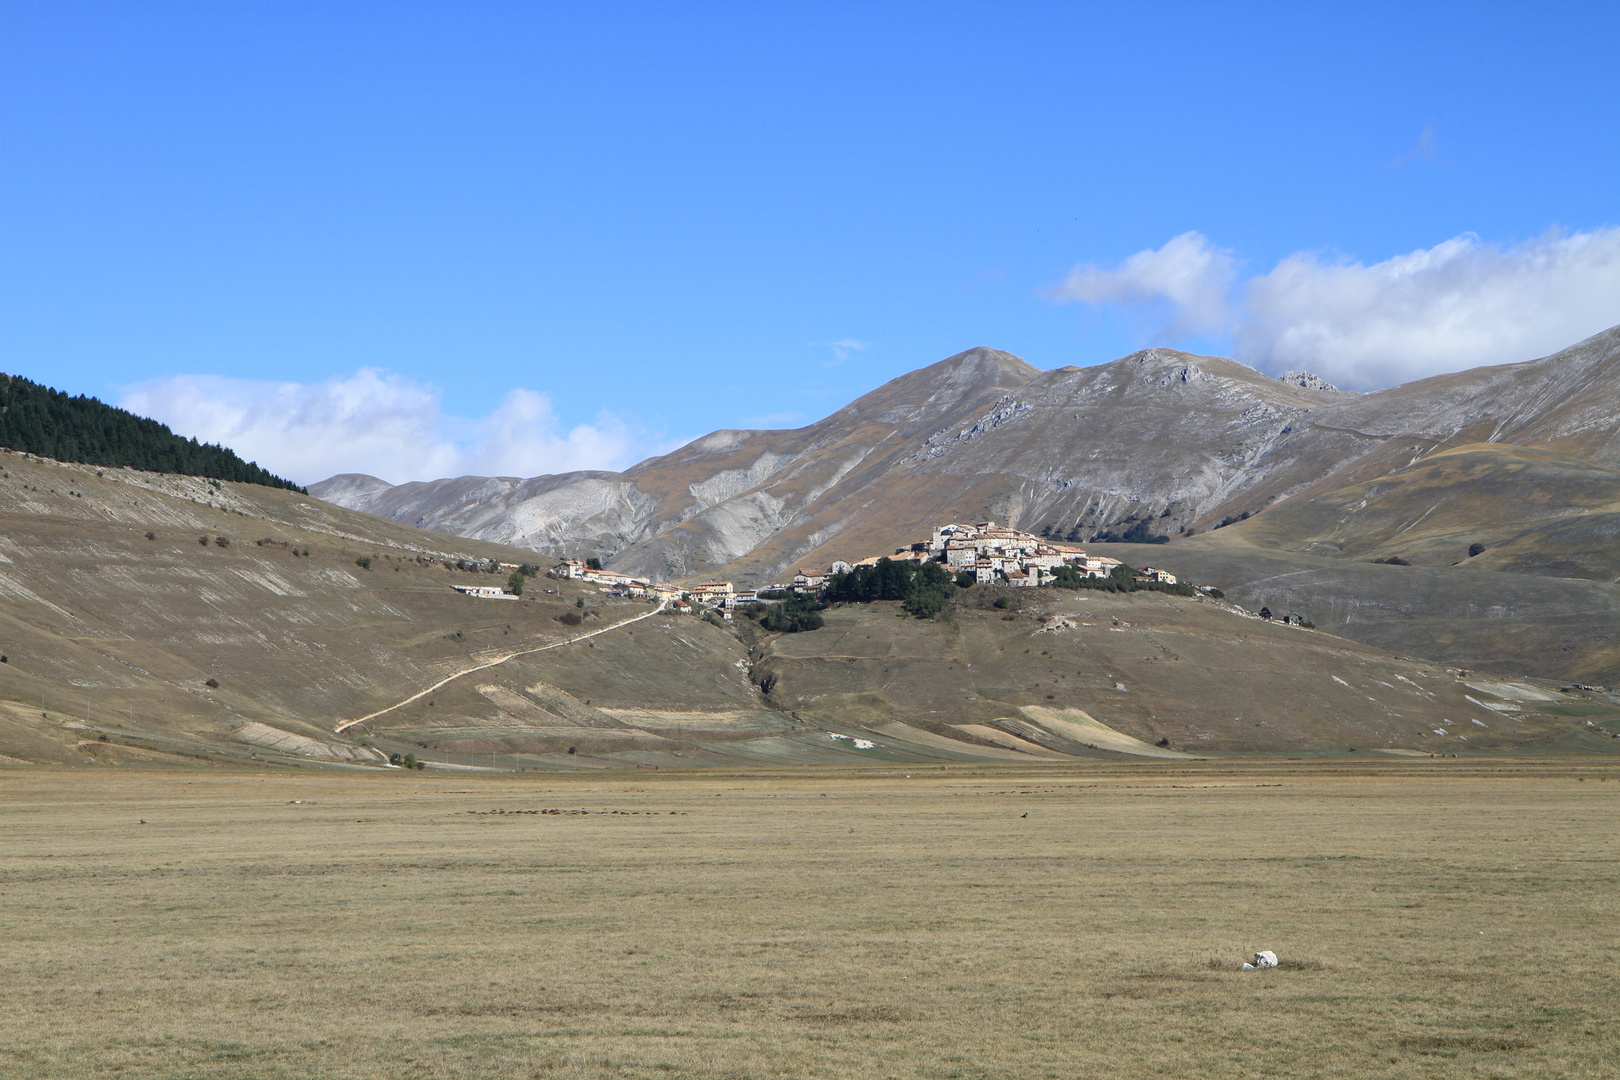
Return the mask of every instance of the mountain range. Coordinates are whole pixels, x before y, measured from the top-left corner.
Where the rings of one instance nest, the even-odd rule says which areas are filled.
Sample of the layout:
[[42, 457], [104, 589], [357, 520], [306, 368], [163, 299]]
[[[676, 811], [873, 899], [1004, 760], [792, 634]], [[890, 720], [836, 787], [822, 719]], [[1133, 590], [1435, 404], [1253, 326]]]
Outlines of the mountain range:
[[[1302, 372], [1285, 382], [1228, 359], [1152, 349], [1093, 367], [1041, 371], [1009, 353], [977, 347], [891, 381], [813, 425], [790, 431], [721, 430], [623, 472], [578, 472], [532, 478], [464, 477], [391, 486], [373, 477], [345, 473], [312, 486], [316, 497], [422, 528], [558, 554], [594, 555], [627, 572], [673, 578], [725, 570], [757, 584], [795, 567], [883, 549], [938, 521], [987, 516], [1033, 532], [1047, 527], [1082, 540], [1125, 523], [1149, 519], [1153, 533], [1202, 532], [1226, 518], [1304, 501], [1375, 480], [1443, 451], [1475, 443], [1537, 448], [1582, 465], [1593, 480], [1620, 467], [1620, 333], [1619, 326], [1547, 358], [1444, 375], [1365, 395], [1338, 391]], [[1540, 508], [1540, 520], [1563, 513], [1562, 503]]]
[[[1620, 646], [1609, 623], [1620, 566], [1620, 326], [1547, 357], [1447, 374], [1363, 395], [1337, 390], [1306, 372], [1274, 379], [1233, 360], [1152, 348], [1099, 366], [1042, 371], [1010, 353], [977, 347], [893, 380], [816, 423], [790, 431], [721, 430], [620, 473], [580, 472], [532, 478], [465, 477], [396, 485], [352, 473], [310, 487], [318, 498], [425, 529], [559, 555], [596, 556], [615, 569], [660, 579], [722, 574], [758, 586], [795, 569], [885, 552], [948, 520], [986, 519], [1083, 541], [1130, 530], [1173, 539], [1151, 551], [1156, 565], [1196, 559], [1200, 571], [1245, 597], [1276, 576], [1281, 555], [1365, 566], [1378, 558], [1378, 590], [1407, 588], [1397, 569], [1467, 567], [1458, 596], [1482, 595], [1458, 619], [1464, 661], [1518, 663], [1516, 650], [1480, 646], [1466, 625], [1495, 590], [1517, 590], [1484, 573], [1576, 579], [1575, 611], [1600, 614], [1583, 644], [1536, 644], [1536, 670], [1558, 677], [1620, 670]], [[1356, 602], [1368, 587], [1352, 583], [1313, 598], [1335, 630], [1356, 637]], [[1291, 564], [1290, 573], [1316, 574], [1320, 567]]]

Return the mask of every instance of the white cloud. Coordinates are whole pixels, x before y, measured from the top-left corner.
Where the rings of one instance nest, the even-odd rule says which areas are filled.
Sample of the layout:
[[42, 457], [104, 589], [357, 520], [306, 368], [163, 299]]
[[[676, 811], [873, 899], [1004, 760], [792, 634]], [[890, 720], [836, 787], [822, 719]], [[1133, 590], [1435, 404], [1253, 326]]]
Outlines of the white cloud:
[[834, 355], [834, 359], [828, 361], [822, 366], [833, 367], [841, 364], [849, 360], [853, 352], [863, 351], [870, 347], [868, 342], [850, 338], [846, 338], [838, 341], [822, 343], [822, 347], [832, 348]]
[[1372, 389], [1468, 367], [1526, 360], [1554, 352], [1620, 322], [1620, 227], [1567, 234], [1554, 232], [1518, 245], [1494, 245], [1470, 234], [1371, 265], [1300, 252], [1284, 258], [1271, 270], [1233, 289], [1234, 260], [1196, 232], [1180, 235], [1159, 249], [1140, 252], [1110, 271], [1082, 265], [1050, 293], [1056, 299], [1120, 305], [1158, 321], [1150, 343], [1173, 344], [1197, 333], [1229, 333], [1235, 357], [1265, 370], [1306, 369], [1349, 389]]
[[1112, 270], [1082, 263], [1048, 293], [1053, 299], [1097, 305], [1112, 304], [1134, 310], [1150, 335], [1176, 342], [1197, 334], [1225, 332], [1231, 325], [1229, 298], [1236, 272], [1236, 263], [1230, 251], [1219, 249], [1198, 232], [1187, 232], [1171, 239], [1159, 249], [1137, 252]]
[[1409, 165], [1424, 163], [1435, 164], [1441, 161], [1437, 143], [1437, 133], [1433, 124], [1425, 125], [1413, 147], [1404, 154], [1389, 163], [1387, 168], [1402, 168]]
[[468, 474], [529, 476], [580, 469], [622, 469], [648, 455], [670, 448], [622, 418], [603, 411], [593, 423], [563, 428], [545, 395], [524, 389], [512, 389], [490, 415], [470, 420], [444, 415], [435, 389], [374, 368], [363, 368], [350, 377], [335, 377], [317, 385], [205, 376], [177, 376], [130, 386], [118, 401], [123, 408], [163, 421], [180, 434], [224, 445], [275, 473], [305, 485], [342, 472], [368, 473], [394, 483]]
[[1351, 389], [1369, 389], [1476, 366], [1522, 361], [1549, 354], [1620, 322], [1620, 227], [1566, 235], [1552, 233], [1516, 246], [1492, 245], [1471, 234], [1369, 266], [1346, 260], [1328, 261], [1304, 252], [1286, 257], [1272, 271], [1249, 281], [1242, 320], [1234, 336], [1238, 358], [1269, 370], [1303, 367]]

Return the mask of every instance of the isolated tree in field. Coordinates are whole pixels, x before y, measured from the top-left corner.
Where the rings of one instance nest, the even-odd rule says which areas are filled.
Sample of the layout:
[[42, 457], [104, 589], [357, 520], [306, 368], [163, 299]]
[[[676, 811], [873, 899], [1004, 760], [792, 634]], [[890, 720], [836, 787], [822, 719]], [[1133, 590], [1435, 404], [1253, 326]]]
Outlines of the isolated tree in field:
[[512, 571], [507, 583], [507, 592], [516, 596], [521, 596], [523, 591], [525, 577], [521, 570]]
[[1468, 555], [1471, 558], [1483, 553], [1486, 549], [1484, 544], [1475, 542], [1469, 546]]

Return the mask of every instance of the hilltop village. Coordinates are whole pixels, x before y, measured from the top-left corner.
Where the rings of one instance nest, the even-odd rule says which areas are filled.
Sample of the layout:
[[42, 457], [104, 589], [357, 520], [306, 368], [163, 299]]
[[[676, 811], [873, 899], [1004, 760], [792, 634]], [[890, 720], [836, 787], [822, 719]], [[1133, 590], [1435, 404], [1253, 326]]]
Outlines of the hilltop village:
[[[565, 559], [550, 569], [551, 577], [592, 583], [609, 595], [662, 599], [676, 610], [714, 609], [728, 618], [738, 605], [820, 595], [834, 577], [885, 561], [941, 564], [961, 586], [995, 584], [1021, 588], [1052, 585], [1064, 576], [1110, 579], [1123, 564], [1119, 559], [1089, 555], [1082, 549], [988, 521], [973, 524], [955, 523], [934, 527], [931, 538], [896, 549], [892, 554], [865, 558], [853, 563], [837, 560], [825, 569], [799, 569], [790, 580], [757, 589], [738, 589], [730, 581], [711, 581], [685, 587], [669, 583], [653, 583], [602, 568], [593, 560]], [[1159, 569], [1143, 567], [1132, 575], [1134, 582], [1176, 585], [1176, 576]]]

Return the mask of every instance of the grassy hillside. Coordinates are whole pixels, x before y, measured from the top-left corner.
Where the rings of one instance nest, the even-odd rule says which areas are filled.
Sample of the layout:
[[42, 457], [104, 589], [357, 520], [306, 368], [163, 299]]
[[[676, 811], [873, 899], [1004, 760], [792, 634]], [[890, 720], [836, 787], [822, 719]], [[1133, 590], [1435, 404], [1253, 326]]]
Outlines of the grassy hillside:
[[[1435, 454], [1381, 478], [1281, 504], [1250, 520], [1216, 531], [1214, 543], [1226, 542], [1367, 561], [1397, 557], [1418, 566], [1447, 566], [1467, 561], [1471, 568], [1607, 581], [1620, 580], [1620, 471], [1543, 450], [1494, 444], [1474, 444]], [[1471, 559], [1469, 549], [1477, 543], [1487, 550]]]
[[[1229, 598], [1253, 611], [1263, 606], [1305, 615], [1320, 628], [1398, 654], [1514, 677], [1524, 676], [1610, 686], [1620, 683], [1620, 584], [1499, 572], [1466, 565], [1451, 567], [1391, 566], [1350, 559], [1273, 550], [1203, 536], [1153, 549], [1153, 564], [1223, 589]], [[1121, 546], [1093, 546], [1098, 553], [1129, 556]]]
[[[1434, 454], [1377, 479], [1290, 499], [1239, 523], [1151, 550], [1152, 563], [1218, 586], [1245, 607], [1300, 611], [1321, 627], [1388, 650], [1493, 672], [1606, 685], [1620, 684], [1620, 471], [1546, 450], [1499, 444], [1472, 444]], [[1141, 558], [1144, 548], [1095, 546], [1124, 558]]]
[[[958, 609], [946, 620], [930, 622], [905, 617], [896, 603], [831, 607], [820, 631], [777, 638], [766, 647], [758, 672], [775, 680], [769, 697], [805, 717], [836, 718], [911, 739], [914, 729], [1012, 747], [1015, 739], [1066, 754], [1118, 750], [1124, 745], [1084, 730], [1097, 723], [1139, 741], [1132, 753], [1161, 744], [1180, 752], [1412, 749], [1447, 752], [1563, 741], [1571, 732], [1565, 713], [1575, 699], [1524, 684], [1514, 688], [1314, 631], [1253, 618], [1219, 602], [1152, 593], [1114, 594], [1021, 589], [1022, 611]], [[1608, 723], [1610, 705], [1596, 705], [1593, 712]]]
[[[435, 535], [275, 488], [43, 461], [0, 453], [0, 759], [73, 764], [254, 762], [364, 768], [410, 753], [441, 768], [600, 768], [618, 766], [1041, 760], [1190, 751], [1521, 746], [1620, 747], [1620, 742], [1586, 736], [1572, 709], [1608, 725], [1615, 711], [1576, 694], [1524, 702], [1522, 689], [1462, 685], [1432, 665], [1395, 661], [1341, 639], [1263, 624], [1210, 603], [1154, 596], [1045, 593], [1011, 616], [967, 606], [938, 624], [900, 617], [886, 604], [832, 610], [822, 631], [769, 639], [586, 591], [582, 584], [533, 578], [521, 600], [476, 600], [452, 591], [450, 584], [500, 584], [525, 551]], [[360, 725], [345, 726], [472, 668], [478, 669]], [[504, 558], [497, 575], [455, 568]]]

